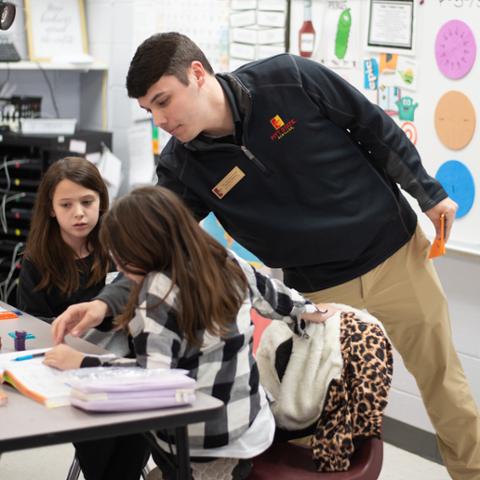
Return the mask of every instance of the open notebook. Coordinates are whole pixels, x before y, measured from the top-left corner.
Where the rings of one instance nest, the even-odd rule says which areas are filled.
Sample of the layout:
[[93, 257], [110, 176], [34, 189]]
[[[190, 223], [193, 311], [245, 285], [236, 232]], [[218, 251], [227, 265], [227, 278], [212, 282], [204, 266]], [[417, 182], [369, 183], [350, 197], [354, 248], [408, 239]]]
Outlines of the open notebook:
[[56, 407], [70, 404], [69, 397], [70, 393], [70, 389], [63, 380], [63, 372], [57, 370], [47, 366], [42, 363], [43, 357], [33, 359], [19, 362], [13, 360], [23, 354], [40, 353], [49, 349], [37, 349], [23, 352], [15, 352], [0, 355], [0, 372], [3, 377], [3, 381], [10, 384], [23, 394], [49, 407]]
[[29, 354], [43, 353], [50, 349], [47, 348], [43, 349], [35, 349], [24, 351], [0, 354], [0, 379], [11, 385], [24, 395], [33, 399], [49, 407], [56, 407], [70, 405], [70, 392], [71, 388], [68, 386], [67, 381], [73, 371], [63, 372], [47, 366], [43, 364], [43, 357], [35, 358], [18, 362], [13, 359]]

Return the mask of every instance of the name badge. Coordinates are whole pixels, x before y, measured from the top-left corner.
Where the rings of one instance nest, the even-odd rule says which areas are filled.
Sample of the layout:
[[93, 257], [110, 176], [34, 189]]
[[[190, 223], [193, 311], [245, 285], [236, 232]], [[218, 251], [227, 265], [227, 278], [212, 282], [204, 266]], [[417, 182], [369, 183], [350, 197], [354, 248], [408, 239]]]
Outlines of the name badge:
[[220, 199], [223, 199], [226, 194], [245, 177], [245, 173], [238, 167], [234, 167], [212, 190], [215, 196]]

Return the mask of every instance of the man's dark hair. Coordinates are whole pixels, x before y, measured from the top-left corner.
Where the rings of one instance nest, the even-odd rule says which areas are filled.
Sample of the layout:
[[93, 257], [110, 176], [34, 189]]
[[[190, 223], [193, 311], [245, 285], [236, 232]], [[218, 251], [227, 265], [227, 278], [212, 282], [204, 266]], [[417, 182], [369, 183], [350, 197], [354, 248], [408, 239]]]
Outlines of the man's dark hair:
[[164, 75], [173, 75], [183, 84], [188, 85], [187, 69], [194, 60], [200, 61], [207, 72], [213, 75], [213, 70], [205, 55], [197, 45], [186, 36], [176, 32], [167, 32], [153, 35], [147, 39], [138, 47], [130, 65], [126, 81], [128, 96], [132, 98], [138, 98], [144, 96], [150, 87]]

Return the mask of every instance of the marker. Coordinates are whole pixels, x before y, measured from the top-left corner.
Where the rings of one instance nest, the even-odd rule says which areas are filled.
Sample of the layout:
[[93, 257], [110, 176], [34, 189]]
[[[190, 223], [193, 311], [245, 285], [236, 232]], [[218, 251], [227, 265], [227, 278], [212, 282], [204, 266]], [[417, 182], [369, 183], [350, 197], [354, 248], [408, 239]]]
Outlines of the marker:
[[46, 352], [41, 352], [43, 353], [38, 353], [26, 355], [14, 358], [13, 361], [22, 361], [40, 357], [44, 356]]

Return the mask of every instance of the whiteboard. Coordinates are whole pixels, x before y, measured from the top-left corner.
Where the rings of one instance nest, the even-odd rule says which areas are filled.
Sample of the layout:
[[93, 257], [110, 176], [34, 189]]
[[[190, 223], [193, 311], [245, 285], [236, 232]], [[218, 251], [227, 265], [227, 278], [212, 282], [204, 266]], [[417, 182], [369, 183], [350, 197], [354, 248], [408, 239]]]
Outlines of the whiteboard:
[[[470, 211], [455, 222], [447, 248], [474, 254], [480, 255], [480, 98], [479, 90], [480, 60], [480, 0], [429, 0], [421, 4], [415, 1], [415, 55], [402, 56], [416, 63], [417, 70], [416, 87], [414, 91], [402, 90], [402, 96], [411, 96], [418, 105], [412, 122], [417, 132], [416, 146], [420, 153], [424, 166], [430, 175], [435, 176], [441, 165], [450, 160], [457, 160], [467, 167], [472, 176], [476, 194]], [[365, 0], [313, 0], [313, 23], [316, 30], [316, 48], [314, 52], [313, 59], [324, 63], [331, 68], [326, 51], [332, 40], [332, 8], [351, 8], [352, 26], [350, 33], [348, 57], [350, 61], [344, 68], [332, 66], [334, 70], [356, 87], [372, 101], [377, 104], [377, 92], [373, 90], [366, 90], [363, 85], [363, 59], [378, 58], [378, 52], [369, 51], [366, 47], [366, 31], [368, 27], [369, 2]], [[461, 20], [469, 26], [473, 33], [477, 46], [476, 59], [469, 73], [461, 79], [448, 79], [439, 69], [435, 57], [435, 42], [437, 33], [444, 24], [452, 20]], [[452, 150], [444, 145], [437, 134], [434, 118], [437, 104], [442, 96], [452, 90], [461, 92], [470, 100], [476, 115], [476, 124], [470, 143], [460, 150]], [[291, 9], [290, 40], [290, 51], [298, 54], [298, 41], [297, 34], [303, 19], [303, 0], [292, 0]], [[402, 191], [409, 199], [419, 216], [420, 224], [431, 238], [434, 234], [434, 229], [428, 218], [421, 213], [415, 200]], [[399, 120], [398, 116], [391, 117], [400, 125], [405, 121]]]

